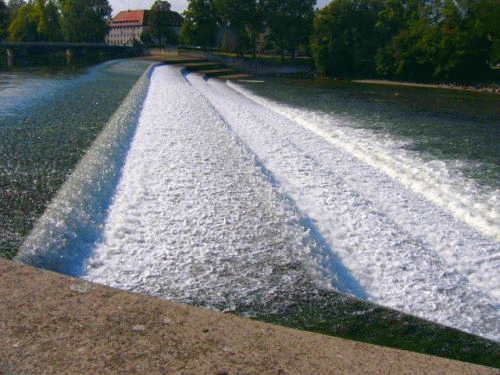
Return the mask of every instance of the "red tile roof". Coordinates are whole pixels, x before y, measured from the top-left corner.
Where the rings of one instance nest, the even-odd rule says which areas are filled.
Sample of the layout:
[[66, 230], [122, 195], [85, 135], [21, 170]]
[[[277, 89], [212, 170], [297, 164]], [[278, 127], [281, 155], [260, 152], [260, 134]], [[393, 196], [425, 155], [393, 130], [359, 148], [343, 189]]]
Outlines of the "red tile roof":
[[126, 11], [122, 11], [117, 14], [111, 21], [110, 26], [140, 26], [145, 24], [146, 10], [130, 10]]

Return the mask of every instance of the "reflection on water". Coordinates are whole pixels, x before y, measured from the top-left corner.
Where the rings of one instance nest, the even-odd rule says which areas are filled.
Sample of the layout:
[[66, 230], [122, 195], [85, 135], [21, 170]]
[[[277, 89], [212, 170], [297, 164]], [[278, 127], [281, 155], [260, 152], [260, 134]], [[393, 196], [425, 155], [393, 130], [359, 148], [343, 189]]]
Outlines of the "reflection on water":
[[29, 54], [20, 53], [14, 54], [13, 58], [8, 58], [4, 50], [0, 50], [0, 71], [15, 72], [29, 72], [38, 75], [58, 73], [65, 72], [70, 73], [74, 73], [87, 67], [93, 66], [115, 58], [108, 53], [89, 50], [86, 53], [73, 56], [69, 60], [66, 54], [66, 50], [47, 52], [27, 53]]

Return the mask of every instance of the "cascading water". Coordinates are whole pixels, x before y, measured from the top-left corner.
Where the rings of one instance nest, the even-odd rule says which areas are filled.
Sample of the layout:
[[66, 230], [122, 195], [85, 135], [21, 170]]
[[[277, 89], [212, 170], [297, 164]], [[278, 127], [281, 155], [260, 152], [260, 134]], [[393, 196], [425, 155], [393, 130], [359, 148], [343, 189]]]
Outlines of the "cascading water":
[[16, 258], [18, 261], [42, 268], [74, 276], [80, 276], [84, 262], [91, 254], [96, 241], [100, 238], [101, 228], [104, 222], [111, 197], [114, 193], [126, 152], [135, 129], [140, 108], [146, 94], [149, 82], [151, 68], [142, 75], [89, 150], [60, 190], [23, 244]]
[[257, 96], [230, 82], [231, 91], [223, 83], [212, 80], [207, 81], [196, 75], [189, 75], [187, 80], [207, 97], [239, 137], [264, 163], [278, 181], [284, 193], [288, 194], [300, 210], [312, 220], [320, 233], [366, 293], [368, 300], [425, 318], [498, 340], [500, 332], [500, 280], [498, 276], [500, 269], [499, 245], [500, 227], [498, 200], [499, 190], [487, 191], [480, 205], [466, 185], [463, 189], [433, 175], [431, 170], [400, 154], [391, 154], [369, 132], [345, 126], [341, 119], [279, 104]]
[[[113, 203], [110, 209], [103, 236], [88, 263], [86, 279], [125, 289], [204, 306], [234, 309], [238, 306], [271, 303], [277, 298], [282, 299], [301, 290], [309, 293], [312, 287], [332, 288], [324, 279], [322, 267], [312, 253], [322, 252], [320, 246], [300, 223], [301, 217], [294, 206], [280, 195], [231, 132], [216, 110], [172, 68], [162, 67], [155, 71], [150, 89]], [[362, 293], [354, 280], [345, 278], [333, 282], [337, 288], [347, 293]]]
[[[18, 259], [30, 262], [53, 252], [52, 262], [71, 263], [75, 249], [84, 248], [89, 257], [85, 262], [82, 277], [88, 280], [178, 301], [231, 310], [242, 306], [258, 310], [258, 304], [286, 303], [288, 297], [314, 294], [322, 290], [336, 290], [492, 339], [500, 341], [499, 251], [498, 192], [491, 192], [486, 204], [471, 203], [466, 190], [444, 182], [427, 167], [401, 154], [393, 153], [366, 131], [345, 127], [341, 118], [275, 103], [245, 90], [241, 86], [190, 75], [183, 77], [177, 68], [163, 66], [155, 68], [129, 153], [124, 153], [129, 135], [114, 142], [105, 141], [112, 153], [107, 159], [89, 156], [82, 160], [80, 178], [70, 180], [24, 245]], [[96, 183], [87, 183], [87, 176], [96, 174], [103, 184], [115, 180], [122, 160], [124, 165], [116, 190], [111, 195], [112, 185], [95, 190]], [[112, 178], [102, 174], [101, 168], [113, 164]], [[90, 205], [85, 197], [89, 188], [93, 191]], [[98, 172], [87, 173], [88, 167]]]

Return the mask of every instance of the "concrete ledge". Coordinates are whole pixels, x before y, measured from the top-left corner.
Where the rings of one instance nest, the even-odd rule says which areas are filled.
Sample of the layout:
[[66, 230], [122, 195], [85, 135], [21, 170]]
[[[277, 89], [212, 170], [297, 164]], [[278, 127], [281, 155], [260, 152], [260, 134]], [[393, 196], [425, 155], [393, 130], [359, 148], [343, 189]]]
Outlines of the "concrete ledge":
[[2, 349], [0, 359], [0, 374], [249, 374], [496, 374], [500, 374], [500, 370], [434, 357], [290, 329], [178, 304], [93, 284], [0, 259], [0, 344]]

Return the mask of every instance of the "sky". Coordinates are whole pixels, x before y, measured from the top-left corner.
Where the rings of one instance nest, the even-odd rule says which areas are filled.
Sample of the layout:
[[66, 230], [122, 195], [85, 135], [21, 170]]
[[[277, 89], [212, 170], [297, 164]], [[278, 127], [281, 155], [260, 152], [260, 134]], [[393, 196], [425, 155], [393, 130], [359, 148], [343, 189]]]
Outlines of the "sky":
[[[145, 9], [149, 9], [154, 2], [154, 0], [108, 0], [113, 10], [113, 16], [117, 14], [120, 11], [124, 10]], [[171, 5], [172, 10], [181, 13], [187, 8], [188, 0], [168, 0]], [[332, 0], [317, 0], [317, 7], [322, 7], [328, 4]]]

